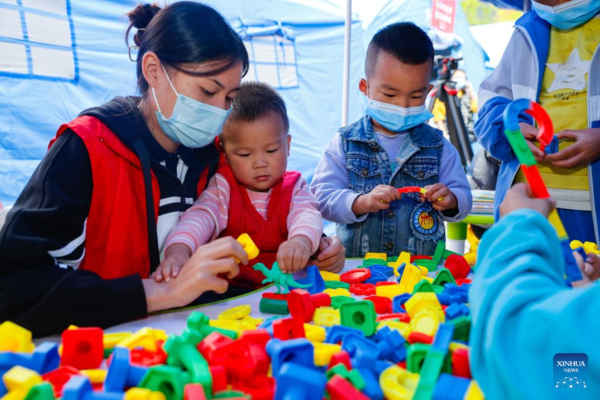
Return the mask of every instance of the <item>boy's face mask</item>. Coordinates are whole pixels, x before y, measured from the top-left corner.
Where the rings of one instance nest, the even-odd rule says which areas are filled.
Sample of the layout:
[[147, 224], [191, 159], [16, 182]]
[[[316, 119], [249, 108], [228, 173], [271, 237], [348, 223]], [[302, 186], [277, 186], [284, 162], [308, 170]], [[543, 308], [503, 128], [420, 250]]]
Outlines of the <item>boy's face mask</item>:
[[600, 1], [596, 0], [575, 0], [555, 6], [549, 6], [538, 3], [534, 0], [532, 3], [533, 8], [541, 18], [545, 20], [553, 26], [559, 29], [565, 30], [572, 29], [584, 24], [593, 18], [600, 10]]
[[428, 120], [433, 117], [424, 104], [421, 106], [407, 108], [391, 104], [381, 102], [368, 98], [367, 103], [366, 114], [385, 128], [393, 132], [399, 132], [406, 131]]

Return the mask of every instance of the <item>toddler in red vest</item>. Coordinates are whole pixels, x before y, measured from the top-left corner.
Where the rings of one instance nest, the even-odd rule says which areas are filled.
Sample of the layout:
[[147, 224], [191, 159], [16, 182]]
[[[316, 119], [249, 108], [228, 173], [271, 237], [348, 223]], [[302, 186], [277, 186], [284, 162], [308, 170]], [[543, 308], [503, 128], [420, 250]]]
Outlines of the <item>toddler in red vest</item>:
[[[157, 281], [170, 280], [178, 275], [180, 269], [198, 247], [221, 236], [237, 236], [247, 232], [260, 250], [260, 255], [251, 264], [260, 262], [270, 267], [276, 260], [284, 273], [296, 272], [306, 266], [310, 256], [317, 251], [323, 230], [323, 223], [316, 200], [299, 172], [286, 171], [290, 145], [289, 122], [284, 101], [269, 85], [258, 83], [245, 83], [241, 88], [233, 103], [232, 111], [224, 126], [220, 141], [224, 155], [218, 170], [206, 189], [191, 207], [182, 216], [179, 224], [167, 239], [165, 257], [154, 276]], [[260, 286], [264, 276], [248, 265], [240, 267], [240, 273], [230, 284], [253, 289]]]

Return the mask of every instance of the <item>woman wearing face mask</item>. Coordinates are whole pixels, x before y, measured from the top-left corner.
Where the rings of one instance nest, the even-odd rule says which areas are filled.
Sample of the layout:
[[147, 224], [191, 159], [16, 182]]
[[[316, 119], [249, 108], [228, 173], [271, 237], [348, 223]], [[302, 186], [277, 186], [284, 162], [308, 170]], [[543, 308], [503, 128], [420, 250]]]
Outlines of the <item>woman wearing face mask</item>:
[[[507, 104], [515, 99], [524, 98], [539, 102], [550, 114], [559, 143], [558, 151], [553, 154], [546, 153], [534, 145], [538, 132], [527, 115], [522, 116], [521, 128], [538, 163], [539, 169], [552, 197], [557, 200], [557, 208], [570, 238], [600, 243], [600, 129], [600, 11], [600, 0], [534, 0], [530, 11], [516, 22], [515, 31], [498, 67], [481, 85], [479, 96], [480, 103], [479, 118], [475, 125], [475, 132], [480, 142], [494, 157], [502, 162], [496, 186], [496, 205], [500, 204], [509, 188], [516, 182], [524, 182], [525, 178], [519, 170], [519, 163], [504, 133], [502, 117]], [[496, 218], [500, 214], [496, 206]]]
[[[104, 327], [143, 317], [153, 311], [188, 305], [206, 291], [225, 293], [229, 285], [219, 274], [232, 278], [239, 272], [234, 257], [246, 264], [248, 258], [241, 245], [232, 238], [220, 239], [198, 249], [178, 278], [168, 283], [157, 283], [148, 276], [159, 265], [159, 254], [166, 238], [177, 223], [181, 213], [191, 206], [216, 169], [219, 155], [212, 141], [220, 132], [248, 65], [248, 57], [244, 44], [219, 13], [203, 4], [182, 1], [161, 9], [155, 5], [139, 5], [128, 15], [131, 22], [128, 31], [135, 29], [134, 41], [139, 50], [137, 60], [138, 87], [142, 97], [118, 97], [101, 106], [83, 111], [79, 117], [60, 128], [47, 153], [13, 208], [0, 235], [0, 321], [10, 320], [32, 330], [37, 336], [60, 332], [71, 324]], [[321, 242], [320, 266], [343, 264], [343, 246], [330, 237]]]

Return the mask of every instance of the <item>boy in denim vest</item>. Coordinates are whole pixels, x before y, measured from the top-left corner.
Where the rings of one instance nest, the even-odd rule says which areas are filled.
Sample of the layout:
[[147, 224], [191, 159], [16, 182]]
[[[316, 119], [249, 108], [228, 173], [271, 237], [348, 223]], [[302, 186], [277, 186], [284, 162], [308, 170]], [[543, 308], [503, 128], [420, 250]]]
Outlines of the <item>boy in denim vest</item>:
[[[342, 128], [330, 143], [317, 168], [310, 188], [319, 203], [319, 209], [325, 218], [337, 223], [337, 232], [347, 249], [346, 257], [363, 257], [368, 252], [381, 252], [393, 256], [403, 251], [427, 255], [434, 254], [437, 241], [445, 239], [444, 221], [459, 221], [469, 213], [472, 203], [471, 192], [457, 151], [443, 136], [439, 130], [429, 127], [425, 122], [433, 116], [425, 109], [426, 96], [432, 87], [430, 83], [434, 54], [432, 42], [423, 30], [411, 23], [396, 23], [383, 28], [373, 38], [368, 48], [365, 66], [366, 79], [361, 79], [359, 89], [368, 98], [366, 115], [355, 123]], [[414, 193], [400, 195], [395, 188], [418, 186], [428, 189], [424, 194]]]

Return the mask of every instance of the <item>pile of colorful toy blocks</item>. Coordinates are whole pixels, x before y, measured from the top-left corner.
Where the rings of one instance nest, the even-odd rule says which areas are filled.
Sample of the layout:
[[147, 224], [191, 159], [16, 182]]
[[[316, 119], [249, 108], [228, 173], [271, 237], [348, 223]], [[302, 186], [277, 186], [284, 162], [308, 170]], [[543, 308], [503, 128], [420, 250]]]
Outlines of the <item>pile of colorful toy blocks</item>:
[[[395, 261], [380, 254], [369, 254], [360, 267], [340, 275], [317, 271], [316, 267], [307, 268], [306, 277], [297, 280], [308, 289], [295, 289], [286, 294], [264, 293], [260, 305], [261, 313], [281, 314], [264, 320], [252, 317], [250, 305], [240, 306], [221, 313], [215, 321], [200, 312], [192, 312], [187, 319], [187, 327], [180, 335], [168, 335], [163, 331], [145, 328], [137, 332], [105, 333], [99, 328], [70, 328], [62, 333], [62, 344], [42, 343], [34, 349], [30, 332], [10, 322], [0, 324], [0, 398], [11, 400], [48, 400], [59, 398], [66, 400], [127, 400], [274, 399], [454, 399], [483, 399], [483, 395], [471, 377], [468, 342], [471, 320], [467, 297], [470, 268], [463, 257], [446, 251], [442, 242], [433, 258], [413, 257], [404, 252]], [[435, 267], [443, 261], [445, 265], [433, 277]]]

